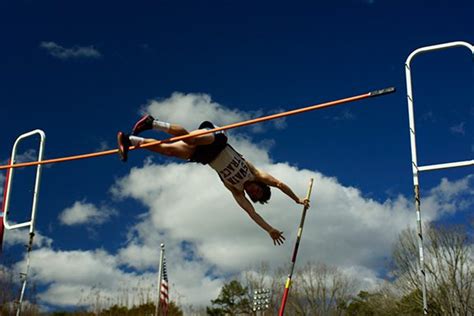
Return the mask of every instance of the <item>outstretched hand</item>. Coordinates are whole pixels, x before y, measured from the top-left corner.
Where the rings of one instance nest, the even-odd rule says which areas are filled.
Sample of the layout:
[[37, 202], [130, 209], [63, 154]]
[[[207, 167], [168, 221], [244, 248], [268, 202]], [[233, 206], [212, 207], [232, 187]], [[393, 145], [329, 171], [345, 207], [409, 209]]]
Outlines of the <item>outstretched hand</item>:
[[269, 233], [271, 237], [273, 240], [274, 245], [281, 245], [284, 243], [285, 237], [283, 236], [283, 232], [281, 232], [275, 229], [272, 229]]

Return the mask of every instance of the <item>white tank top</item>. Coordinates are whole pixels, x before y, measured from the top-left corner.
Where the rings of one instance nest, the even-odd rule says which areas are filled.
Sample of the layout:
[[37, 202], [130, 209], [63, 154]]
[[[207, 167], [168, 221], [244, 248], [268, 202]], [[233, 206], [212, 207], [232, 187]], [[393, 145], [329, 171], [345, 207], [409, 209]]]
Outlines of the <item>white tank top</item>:
[[216, 158], [211, 162], [209, 164], [219, 175], [223, 181], [240, 191], [244, 191], [244, 184], [245, 182], [254, 180], [254, 176], [249, 169], [249, 168], [244, 158], [230, 146], [226, 146]]

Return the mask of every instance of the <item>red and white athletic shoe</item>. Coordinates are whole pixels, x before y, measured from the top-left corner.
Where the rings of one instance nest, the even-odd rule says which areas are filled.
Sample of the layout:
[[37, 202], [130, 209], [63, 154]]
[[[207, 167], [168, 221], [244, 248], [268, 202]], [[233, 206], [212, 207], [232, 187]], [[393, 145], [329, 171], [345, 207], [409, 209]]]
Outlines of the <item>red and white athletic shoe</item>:
[[120, 158], [123, 162], [127, 162], [129, 148], [131, 145], [131, 143], [128, 135], [120, 131], [117, 135], [118, 151]]
[[146, 130], [149, 130], [153, 128], [153, 122], [155, 119], [150, 115], [144, 115], [141, 119], [137, 121], [133, 128], [132, 133], [132, 135], [137, 135], [142, 132]]

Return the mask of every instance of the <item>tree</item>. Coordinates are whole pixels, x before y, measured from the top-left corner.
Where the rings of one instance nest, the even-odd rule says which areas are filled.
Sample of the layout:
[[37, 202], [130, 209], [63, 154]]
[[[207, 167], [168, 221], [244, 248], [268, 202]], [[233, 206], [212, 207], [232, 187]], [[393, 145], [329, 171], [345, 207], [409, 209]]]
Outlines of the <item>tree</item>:
[[[401, 301], [397, 302], [398, 311], [404, 315], [419, 315], [423, 314], [423, 308], [421, 304], [419, 299], [421, 296], [421, 292], [420, 290], [416, 290], [404, 296], [399, 300]], [[436, 310], [432, 305], [430, 309], [431, 310]], [[430, 313], [433, 314], [435, 313]]]
[[288, 314], [294, 315], [343, 315], [345, 309], [355, 289], [355, 280], [344, 274], [339, 268], [320, 263], [309, 262], [302, 268], [296, 271], [290, 292], [287, 309]]
[[242, 286], [240, 282], [236, 280], [233, 280], [228, 283], [224, 285], [217, 299], [211, 301], [213, 307], [207, 307], [206, 310], [208, 315], [216, 316], [225, 315], [227, 314], [233, 316], [233, 315], [248, 314], [252, 314], [250, 301], [247, 296], [248, 296], [248, 288]]
[[[20, 282], [14, 280], [14, 274], [13, 270], [4, 265], [3, 266], [0, 261], [0, 315], [5, 316], [16, 315], [16, 311], [18, 307], [18, 302], [20, 290]], [[27, 291], [22, 304], [22, 315], [27, 316], [39, 315], [39, 309], [36, 303], [36, 288], [33, 282], [31, 284]]]
[[417, 301], [412, 299], [418, 294], [412, 293], [406, 296], [401, 297], [392, 291], [394, 288], [392, 284], [386, 283], [373, 292], [360, 291], [357, 297], [353, 298], [346, 310], [346, 314], [350, 316], [380, 316], [403, 315], [409, 316], [410, 315], [421, 315], [423, 312], [422, 307]]
[[266, 289], [270, 290], [269, 300], [267, 312], [270, 316], [271, 315], [277, 314], [280, 306], [283, 287], [283, 285], [280, 281], [281, 277], [284, 274], [277, 272], [277, 275], [271, 273], [269, 264], [266, 262], [261, 262], [260, 264], [248, 269], [245, 273], [245, 286], [250, 289], [248, 296], [249, 301], [253, 301], [254, 295], [255, 290], [262, 289]]
[[[425, 267], [429, 308], [432, 315], [472, 315], [474, 311], [474, 273], [472, 241], [464, 226], [432, 226], [425, 227]], [[421, 286], [421, 281], [418, 270], [418, 250], [416, 233], [410, 228], [401, 233], [393, 252], [394, 266], [394, 274], [397, 279], [395, 285], [404, 295], [405, 299], [400, 302], [402, 308], [405, 303], [422, 305]]]
[[371, 305], [369, 301], [371, 296], [374, 295], [368, 292], [364, 291], [360, 291], [357, 297], [353, 299], [353, 300], [347, 308], [346, 311], [347, 315], [352, 316], [374, 316], [376, 315], [375, 311]]

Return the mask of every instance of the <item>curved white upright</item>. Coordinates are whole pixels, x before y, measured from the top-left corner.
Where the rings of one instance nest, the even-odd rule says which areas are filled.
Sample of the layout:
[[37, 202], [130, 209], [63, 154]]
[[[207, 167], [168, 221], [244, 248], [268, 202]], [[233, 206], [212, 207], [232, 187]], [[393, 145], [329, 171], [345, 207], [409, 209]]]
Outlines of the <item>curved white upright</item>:
[[424, 314], [428, 314], [426, 286], [426, 277], [424, 265], [424, 253], [421, 214], [421, 202], [419, 186], [419, 172], [426, 171], [430, 171], [450, 168], [470, 166], [474, 165], [474, 160], [465, 160], [461, 161], [421, 166], [418, 165], [417, 156], [414, 110], [413, 104], [414, 102], [412, 86], [411, 67], [411, 61], [417, 55], [431, 51], [445, 49], [455, 47], [467, 47], [471, 52], [474, 58], [474, 46], [466, 42], [459, 41], [424, 47], [414, 50], [408, 57], [405, 63], [407, 94], [409, 121], [410, 142], [411, 146], [412, 170], [414, 187], [416, 210], [419, 251], [419, 256], [420, 270], [422, 285], [423, 307]]
[[[9, 223], [8, 218], [9, 214], [10, 198], [14, 176], [15, 168], [9, 168], [9, 175], [7, 178], [4, 206], [4, 215], [3, 220], [5, 229], [10, 230], [26, 227], [29, 227], [29, 242], [27, 248], [27, 255], [26, 268], [25, 272], [21, 274], [22, 280], [22, 286], [16, 315], [19, 316], [21, 313], [21, 308], [26, 287], [28, 274], [30, 266], [30, 254], [33, 244], [35, 224], [36, 214], [40, 185], [42, 165], [40, 163], [36, 168], [36, 174], [30, 218], [27, 222], [13, 224]], [[11, 160], [11, 165], [16, 164], [17, 152], [17, 148], [20, 142], [24, 139], [35, 135], [39, 135], [40, 139], [38, 155], [38, 161], [42, 161], [43, 159], [45, 140], [45, 133], [41, 130], [37, 129], [21, 135], [15, 141], [12, 151]]]

